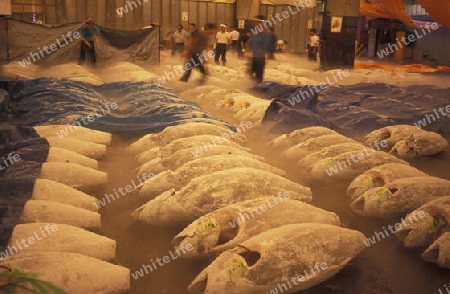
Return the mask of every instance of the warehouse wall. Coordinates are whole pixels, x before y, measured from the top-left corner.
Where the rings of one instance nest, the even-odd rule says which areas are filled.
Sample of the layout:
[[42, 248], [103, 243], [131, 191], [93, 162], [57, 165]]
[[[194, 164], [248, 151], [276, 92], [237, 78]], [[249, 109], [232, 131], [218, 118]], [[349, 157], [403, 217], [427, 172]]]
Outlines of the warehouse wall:
[[[302, 8], [299, 12], [295, 6], [281, 5], [260, 5], [260, 13], [265, 16], [267, 20], [275, 19], [275, 23], [274, 27], [277, 38], [283, 40], [287, 40], [288, 44], [286, 48], [287, 52], [304, 53], [307, 43], [309, 40], [309, 28], [316, 28], [319, 32], [321, 18], [318, 13], [322, 10], [320, 4], [314, 8]], [[278, 12], [281, 16], [282, 12], [287, 12], [289, 16], [281, 21], [277, 20], [276, 15]]]
[[[54, 24], [80, 21], [84, 21], [89, 16], [93, 16], [99, 25], [117, 29], [130, 30], [139, 29], [152, 23], [161, 24], [161, 35], [163, 38], [171, 31], [175, 29], [177, 25], [181, 23], [187, 28], [188, 24], [192, 22], [197, 23], [201, 28], [206, 22], [232, 24], [235, 18], [235, 4], [216, 3], [206, 2], [196, 2], [184, 0], [148, 0], [148, 2], [141, 0], [46, 0], [46, 23], [50, 23]], [[123, 15], [116, 12], [119, 8]]]

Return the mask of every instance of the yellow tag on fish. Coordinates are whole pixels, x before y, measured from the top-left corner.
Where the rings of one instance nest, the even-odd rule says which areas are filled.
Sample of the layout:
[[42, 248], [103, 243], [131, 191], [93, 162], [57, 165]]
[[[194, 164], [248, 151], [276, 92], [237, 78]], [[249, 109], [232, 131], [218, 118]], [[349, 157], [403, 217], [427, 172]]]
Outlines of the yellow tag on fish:
[[228, 273], [231, 281], [234, 282], [238, 280], [246, 275], [248, 271], [245, 263], [242, 257], [238, 257], [231, 260], [227, 267], [228, 269]]
[[214, 219], [207, 217], [209, 218], [204, 218], [200, 220], [197, 224], [197, 228], [201, 233], [204, 237], [205, 236], [211, 233], [216, 230], [217, 226]]

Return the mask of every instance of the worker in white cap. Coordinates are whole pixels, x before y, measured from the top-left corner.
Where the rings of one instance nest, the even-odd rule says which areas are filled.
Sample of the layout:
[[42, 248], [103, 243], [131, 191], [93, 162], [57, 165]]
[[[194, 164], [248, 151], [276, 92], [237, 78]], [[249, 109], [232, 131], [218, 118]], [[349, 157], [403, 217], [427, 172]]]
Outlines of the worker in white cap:
[[227, 28], [225, 24], [220, 24], [220, 30], [217, 34], [216, 37], [216, 42], [215, 59], [214, 59], [216, 64], [219, 65], [219, 58], [221, 58], [222, 63], [225, 67], [226, 61], [226, 53], [228, 49], [228, 47], [231, 43], [231, 37], [229, 32], [227, 32]]

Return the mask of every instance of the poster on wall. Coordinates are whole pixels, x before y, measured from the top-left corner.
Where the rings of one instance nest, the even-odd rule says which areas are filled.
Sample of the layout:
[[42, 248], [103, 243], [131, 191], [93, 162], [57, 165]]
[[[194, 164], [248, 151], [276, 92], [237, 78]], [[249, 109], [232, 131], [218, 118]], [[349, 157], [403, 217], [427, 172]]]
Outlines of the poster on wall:
[[342, 29], [342, 25], [343, 17], [332, 17], [331, 20], [331, 32], [334, 33], [340, 33]]
[[188, 21], [188, 12], [182, 12], [182, 21]]
[[11, 16], [12, 14], [11, 4], [11, 0], [0, 0], [0, 16]]
[[245, 27], [245, 20], [238, 20], [238, 28], [240, 29], [244, 29]]

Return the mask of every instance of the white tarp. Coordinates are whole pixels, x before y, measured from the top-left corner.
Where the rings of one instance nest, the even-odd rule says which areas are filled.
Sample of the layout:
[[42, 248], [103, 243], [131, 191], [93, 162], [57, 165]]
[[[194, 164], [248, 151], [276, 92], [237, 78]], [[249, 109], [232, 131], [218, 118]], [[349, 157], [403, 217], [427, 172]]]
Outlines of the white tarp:
[[11, 0], [0, 0], [0, 15], [2, 15], [11, 16], [12, 14], [11, 4]]
[[317, 6], [317, 0], [260, 0], [261, 4], [276, 5], [285, 5], [298, 6], [302, 8], [312, 8], [316, 6]]

